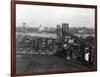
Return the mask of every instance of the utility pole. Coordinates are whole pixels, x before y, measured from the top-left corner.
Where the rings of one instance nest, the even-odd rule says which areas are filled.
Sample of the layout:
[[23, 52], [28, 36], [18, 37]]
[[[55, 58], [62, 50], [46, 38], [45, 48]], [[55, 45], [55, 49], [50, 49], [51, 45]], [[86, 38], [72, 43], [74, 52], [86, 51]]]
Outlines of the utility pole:
[[26, 33], [26, 24], [27, 23], [23, 22], [23, 30], [24, 36]]

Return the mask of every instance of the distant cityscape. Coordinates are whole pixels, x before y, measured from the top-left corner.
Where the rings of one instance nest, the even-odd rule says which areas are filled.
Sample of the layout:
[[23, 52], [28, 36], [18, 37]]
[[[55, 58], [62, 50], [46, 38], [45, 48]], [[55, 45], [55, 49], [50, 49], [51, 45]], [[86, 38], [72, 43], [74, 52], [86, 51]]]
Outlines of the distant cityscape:
[[[28, 23], [22, 23], [22, 26], [20, 27], [16, 27], [16, 32], [23, 32], [23, 29], [25, 29], [25, 31], [30, 33], [35, 32], [42, 32], [55, 33], [57, 29], [57, 27], [58, 25], [54, 25], [56, 26], [56, 28], [54, 27], [44, 27], [41, 25], [38, 26], [40, 27], [36, 27], [32, 26], [34, 27], [30, 27], [26, 24]], [[93, 28], [83, 27], [69, 27], [69, 32], [73, 33], [82, 34], [94, 34], [94, 29]], [[59, 25], [59, 28], [61, 29], [61, 25]]]

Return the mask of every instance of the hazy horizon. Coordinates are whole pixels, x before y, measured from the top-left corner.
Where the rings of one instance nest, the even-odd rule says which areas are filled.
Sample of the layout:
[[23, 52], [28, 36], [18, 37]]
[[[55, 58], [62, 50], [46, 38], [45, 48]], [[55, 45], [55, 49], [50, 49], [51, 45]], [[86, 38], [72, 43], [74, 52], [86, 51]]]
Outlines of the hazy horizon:
[[16, 26], [22, 26], [22, 25], [23, 22], [27, 23], [27, 26], [34, 27], [40, 27], [38, 26], [42, 25], [42, 27], [57, 27], [55, 26], [59, 24], [60, 26], [63, 23], [68, 23], [69, 25], [69, 27], [85, 27], [94, 28], [94, 22], [95, 24], [94, 19], [94, 9], [80, 8], [64, 7], [48, 6], [32, 5], [26, 5], [16, 4]]

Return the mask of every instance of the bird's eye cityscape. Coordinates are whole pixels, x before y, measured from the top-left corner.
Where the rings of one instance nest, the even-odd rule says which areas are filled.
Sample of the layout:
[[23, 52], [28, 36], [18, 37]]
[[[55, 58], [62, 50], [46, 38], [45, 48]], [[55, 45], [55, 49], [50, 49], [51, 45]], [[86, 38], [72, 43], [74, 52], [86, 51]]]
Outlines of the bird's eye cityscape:
[[43, 24], [38, 24], [38, 26], [30, 26], [26, 23], [28, 22], [22, 22], [20, 25], [22, 26], [16, 26], [16, 71], [17, 73], [32, 72], [43, 72], [56, 70], [58, 71], [62, 70], [66, 70], [68, 72], [82, 70], [90, 69], [96, 66], [94, 62], [94, 54], [95, 46], [94, 42], [95, 38], [95, 32], [94, 28], [85, 26], [83, 27], [78, 27], [77, 25], [73, 27], [70, 27], [70, 23], [64, 21], [64, 22], [56, 24], [55, 27], [50, 26], [46, 25], [48, 26], [43, 26]]

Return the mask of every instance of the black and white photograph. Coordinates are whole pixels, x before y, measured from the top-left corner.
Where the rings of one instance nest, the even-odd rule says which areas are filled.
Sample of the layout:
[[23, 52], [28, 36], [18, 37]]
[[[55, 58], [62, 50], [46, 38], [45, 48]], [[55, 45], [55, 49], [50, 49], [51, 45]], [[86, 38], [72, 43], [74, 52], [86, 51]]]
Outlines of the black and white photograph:
[[38, 73], [43, 72], [41, 73], [52, 71], [62, 71], [66, 72], [66, 73], [79, 71], [80, 72], [83, 70], [90, 70], [97, 67], [97, 66], [94, 60], [95, 60], [95, 52], [96, 48], [95, 41], [96, 40], [95, 36], [95, 9], [93, 8], [89, 8], [69, 7], [52, 6], [38, 5], [34, 5], [20, 4], [16, 4], [16, 72], [17, 74], [22, 73]]

